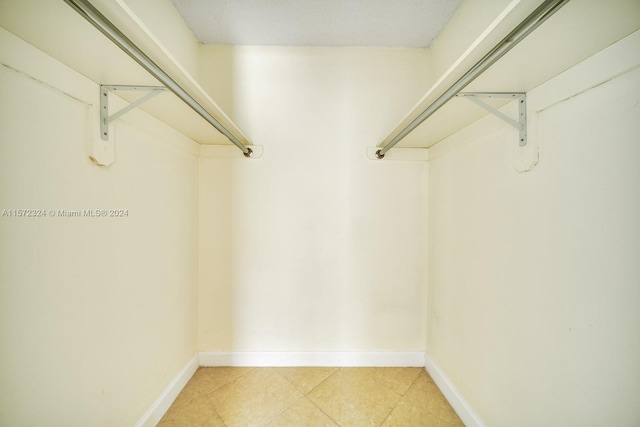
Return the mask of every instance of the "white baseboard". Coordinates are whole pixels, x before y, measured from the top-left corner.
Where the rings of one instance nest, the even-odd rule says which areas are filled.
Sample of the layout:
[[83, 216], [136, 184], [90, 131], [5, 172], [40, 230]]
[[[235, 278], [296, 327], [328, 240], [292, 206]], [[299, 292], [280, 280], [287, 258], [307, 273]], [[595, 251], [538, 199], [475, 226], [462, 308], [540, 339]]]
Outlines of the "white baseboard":
[[151, 426], [155, 426], [161, 419], [187, 383], [199, 367], [199, 360], [198, 355], [195, 355], [171, 381], [156, 400], [135, 425], [136, 427]]
[[425, 368], [429, 374], [462, 421], [468, 427], [486, 427], [480, 418], [451, 381], [427, 354], [425, 354]]
[[199, 353], [200, 366], [240, 366], [263, 367], [275, 366], [310, 367], [419, 367], [424, 367], [424, 352], [418, 352], [222, 352], [204, 351]]

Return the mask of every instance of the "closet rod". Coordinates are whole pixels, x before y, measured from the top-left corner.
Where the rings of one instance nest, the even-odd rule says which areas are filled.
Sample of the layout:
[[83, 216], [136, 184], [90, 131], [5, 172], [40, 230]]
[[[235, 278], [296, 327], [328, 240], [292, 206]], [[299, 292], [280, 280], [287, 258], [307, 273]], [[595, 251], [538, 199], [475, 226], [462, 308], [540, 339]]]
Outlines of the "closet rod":
[[130, 40], [111, 22], [86, 0], [63, 0], [140, 65], [204, 119], [225, 136], [244, 153], [245, 157], [251, 157], [253, 151], [243, 144], [177, 83], [136, 45]]
[[528, 16], [490, 51], [437, 99], [382, 148], [376, 151], [376, 157], [381, 160], [387, 152], [424, 121], [455, 96], [463, 89], [504, 55], [570, 0], [546, 0]]

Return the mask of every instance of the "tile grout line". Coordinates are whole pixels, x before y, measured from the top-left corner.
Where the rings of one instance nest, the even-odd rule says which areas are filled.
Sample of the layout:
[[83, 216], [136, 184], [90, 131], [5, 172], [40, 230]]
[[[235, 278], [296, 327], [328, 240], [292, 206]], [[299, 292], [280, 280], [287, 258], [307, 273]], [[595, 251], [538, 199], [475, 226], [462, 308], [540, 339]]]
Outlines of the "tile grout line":
[[316, 385], [308, 392], [304, 394], [306, 396], [305, 397], [312, 392], [322, 384], [328, 380], [328, 379], [334, 375], [339, 371], [343, 369], [342, 367], [339, 367], [336, 369], [324, 379]]
[[[206, 396], [212, 408], [217, 415], [220, 420], [224, 425], [225, 427], [229, 427], [228, 426], [221, 414], [220, 414], [211, 400], [210, 394], [215, 392], [232, 383], [240, 379], [256, 369], [256, 367], [250, 367], [247, 371], [239, 376], [227, 382], [220, 385], [214, 389], [209, 391], [206, 393], [200, 393], [205, 396]], [[204, 370], [204, 374], [213, 379], [214, 379], [214, 376], [209, 374]], [[215, 367], [201, 367], [198, 369], [207, 368], [217, 368]], [[234, 368], [232, 367], [219, 367], [222, 368]]]
[[[247, 371], [239, 376], [228, 382], [221, 385], [219, 388], [236, 380], [239, 379], [248, 374], [254, 370], [258, 368], [255, 367], [247, 367], [248, 369]], [[229, 368], [235, 368], [237, 367], [229, 366], [220, 366], [204, 367], [202, 366], [198, 369], [202, 369]], [[212, 378], [214, 378], [214, 376], [209, 374], [205, 371], [204, 373], [208, 376]]]
[[[315, 382], [314, 376], [302, 376], [299, 386], [293, 379], [298, 378], [296, 370], [292, 371], [293, 375], [291, 380], [276, 367], [245, 367], [249, 368], [240, 375], [222, 384], [218, 384], [210, 390], [205, 386], [206, 382], [197, 386], [195, 395], [179, 406], [191, 405], [200, 396], [207, 398], [208, 407], [216, 414], [218, 420], [223, 426], [228, 427], [227, 423], [222, 417], [211, 400], [211, 394], [216, 392], [226, 387], [232, 387], [232, 385], [253, 372], [266, 370], [269, 375], [276, 374], [276, 378], [282, 380], [292, 388], [291, 398], [294, 393], [299, 393], [299, 397], [292, 403], [259, 425], [264, 427], [272, 424], [295, 406], [305, 400], [304, 406], [311, 402], [312, 407], [319, 411], [318, 415], [322, 414], [335, 425], [339, 427], [342, 425], [309, 397], [312, 393], [340, 372], [344, 373], [351, 372], [368, 380], [399, 397], [389, 410], [377, 427], [382, 427], [391, 419], [391, 415], [396, 411], [402, 402], [408, 403], [406, 399], [408, 394], [416, 385], [421, 380], [421, 376], [425, 375], [425, 381], [434, 383], [426, 370], [419, 370], [407, 388], [403, 389], [404, 379], [397, 382], [389, 382], [393, 386], [388, 386], [384, 383], [385, 375], [375, 377], [376, 371], [353, 369], [349, 367], [324, 367], [329, 369], [330, 373], [311, 388], [308, 392], [304, 392], [311, 383]], [[233, 368], [230, 373], [223, 371], [216, 374], [216, 370], [203, 370], [201, 379], [208, 378], [216, 382], [226, 377], [229, 373], [233, 374]], [[453, 425], [441, 417], [439, 411], [434, 412], [425, 407], [422, 409], [446, 425]], [[450, 405], [443, 395], [432, 396], [446, 404]], [[391, 388], [399, 385], [403, 387], [396, 387], [400, 390], [404, 389], [404, 393]], [[411, 404], [411, 408], [421, 408], [423, 407]], [[189, 382], [193, 381], [194, 374]], [[304, 381], [314, 379], [310, 382]], [[441, 391], [436, 386], [436, 390]]]
[[[452, 409], [455, 415], [459, 418], [458, 414], [452, 408], [450, 403], [444, 395], [429, 373], [425, 367], [424, 372], [427, 377], [429, 382], [433, 383], [438, 391], [438, 396], [435, 396], [436, 399], [442, 401]], [[438, 414], [434, 413], [430, 410], [425, 408], [425, 411], [431, 415], [436, 418], [441, 422], [447, 425], [452, 425], [451, 423], [444, 420]], [[414, 382], [415, 383], [419, 378], [419, 374]], [[411, 405], [414, 407], [416, 406]]]
[[[299, 391], [304, 397], [325, 381], [337, 371], [339, 369], [334, 369], [331, 373], [317, 384], [310, 390], [308, 392], [304, 392], [304, 391], [299, 389], [297, 385], [293, 383], [293, 382], [283, 375], [281, 373], [280, 375]], [[326, 368], [333, 368], [331, 367], [299, 367], [299, 369], [305, 369]], [[276, 371], [280, 368], [286, 368], [290, 369], [291, 368], [298, 369], [298, 367], [275, 367], [273, 368], [277, 370]]]
[[324, 414], [339, 427], [341, 427], [339, 422], [333, 419], [333, 417], [325, 412], [325, 410], [320, 407], [312, 400], [308, 396], [316, 389], [322, 384], [324, 384], [327, 380], [333, 376], [338, 372], [342, 370], [342, 366], [339, 366], [323, 380], [321, 381], [314, 387], [303, 396], [314, 406], [321, 412]]
[[215, 407], [215, 406], [211, 400], [211, 399], [208, 394], [204, 394], [207, 398], [208, 403], [213, 410], [214, 412], [225, 427], [228, 427], [226, 423], [221, 415]]
[[305, 396], [306, 399], [319, 410], [331, 420], [339, 427], [341, 427], [337, 420], [336, 420], [328, 414], [314, 402], [310, 399]]
[[[313, 405], [326, 416], [331, 420], [339, 427], [341, 427], [340, 424], [308, 397], [309, 394], [332, 376], [337, 372], [343, 368], [338, 367], [325, 378], [313, 387], [312, 389], [305, 393], [299, 390], [297, 386], [291, 382], [288, 378], [284, 377], [281, 373], [280, 375], [298, 390], [302, 394], [302, 398], [297, 401], [296, 404], [301, 401], [299, 400], [305, 399]], [[274, 421], [272, 419], [270, 422]], [[287, 411], [285, 410], [283, 413]]]
[[[403, 400], [408, 392], [418, 380], [422, 372], [418, 370], [418, 373], [412, 382], [409, 386], [401, 396], [392, 409], [382, 422], [379, 427], [383, 427], [385, 423], [393, 412]], [[410, 406], [413, 408], [416, 406], [412, 405]], [[432, 415], [431, 412], [427, 411], [428, 412]], [[440, 419], [439, 416], [438, 419]]]
[[334, 371], [323, 380], [314, 387], [307, 393], [305, 395], [306, 398], [317, 408], [330, 419], [339, 427], [341, 427], [340, 423], [328, 414], [314, 402], [314, 401], [307, 397], [310, 394], [317, 388], [322, 384], [324, 383], [330, 378], [337, 373], [343, 369], [343, 367], [337, 367]]
[[385, 422], [389, 419], [390, 416], [393, 412], [399, 403], [401, 399], [400, 399], [390, 411], [383, 420], [378, 427], [380, 427], [384, 426]]
[[281, 378], [291, 385], [295, 390], [297, 392], [302, 396], [281, 412], [274, 416], [265, 423], [263, 427], [266, 427], [275, 420], [294, 406], [306, 397], [295, 385], [284, 376], [278, 372], [278, 370], [273, 367], [269, 367], [265, 369], [271, 369], [275, 373]]
[[[163, 422], [163, 421], [169, 412], [170, 409], [174, 408], [178, 408], [189, 405], [196, 399], [199, 397], [207, 396], [207, 393], [203, 393], [199, 391], [195, 393], [196, 394], [184, 402], [180, 404], [176, 405], [176, 400], [180, 395], [189, 385], [194, 378], [200, 368], [199, 367], [189, 379], [183, 388], [178, 394], [172, 403], [159, 421], [159, 423]], [[171, 420], [164, 420], [167, 421], [173, 421]]]
[[[362, 375], [391, 392], [399, 396], [398, 400], [391, 408], [389, 412], [382, 421], [377, 427], [381, 427], [399, 403], [404, 397], [404, 393], [399, 393], [389, 387], [385, 384], [372, 377], [372, 376], [362, 372]], [[339, 371], [344, 371], [346, 367], [338, 367], [335, 371], [328, 376], [305, 395], [305, 397]], [[307, 398], [310, 402], [337, 424], [339, 427], [340, 424], [310, 399]], [[421, 371], [418, 371], [418, 373], [405, 392], [406, 393], [416, 381], [420, 375]], [[350, 367], [349, 369], [354, 369], [357, 373], [358, 367]]]
[[406, 393], [416, 381], [420, 374], [419, 370], [418, 373], [407, 389], [402, 393], [400, 393], [392, 389], [388, 386], [382, 382], [374, 378], [369, 375], [365, 374], [366, 376], [378, 384], [395, 393], [399, 395], [402, 399]]

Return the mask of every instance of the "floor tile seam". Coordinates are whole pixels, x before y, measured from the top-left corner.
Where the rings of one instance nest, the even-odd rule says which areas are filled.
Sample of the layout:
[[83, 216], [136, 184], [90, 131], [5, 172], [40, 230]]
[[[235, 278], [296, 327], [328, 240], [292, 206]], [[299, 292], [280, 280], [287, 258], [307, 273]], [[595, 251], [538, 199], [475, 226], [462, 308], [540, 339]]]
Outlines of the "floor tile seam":
[[306, 396], [304, 397], [313, 405], [330, 419], [339, 427], [342, 425], [329, 414], [319, 406], [311, 399]]
[[218, 412], [210, 398], [207, 395], [209, 403], [220, 421], [225, 426], [223, 427], [228, 427], [228, 426], [223, 418], [219, 412]]
[[[422, 372], [419, 373], [414, 380], [402, 397], [396, 405], [396, 407], [403, 401], [413, 409], [426, 412], [439, 420], [447, 424], [450, 424], [439, 416], [435, 414], [427, 408], [422, 408], [411, 403], [406, 399], [406, 395], [411, 389], [419, 379]], [[434, 397], [439, 400], [444, 402], [448, 405], [450, 405], [447, 399], [446, 399], [437, 385], [436, 385], [439, 395]], [[425, 367], [424, 371], [427, 376], [427, 380], [435, 384], [428, 373]]]
[[[454, 425], [449, 421], [444, 419], [440, 416], [428, 410], [426, 411], [435, 418], [448, 425]], [[456, 417], [460, 418], [459, 417], [455, 411], [451, 408], [456, 416]], [[447, 403], [448, 405], [448, 402]]]
[[415, 377], [411, 383], [407, 388], [402, 394], [404, 397], [404, 395], [417, 380], [422, 372], [423, 371], [427, 372], [426, 371], [423, 367], [421, 371], [421, 369], [418, 369], [416, 374]]
[[[384, 387], [388, 391], [389, 391], [395, 395], [398, 399], [391, 408], [389, 414], [393, 410], [398, 403], [404, 396], [400, 394], [381, 383], [375, 380], [368, 375], [363, 373], [362, 375], [366, 378], [373, 382], [377, 385]], [[335, 371], [324, 380], [320, 383], [306, 395], [304, 395], [308, 397], [309, 394], [332, 376], [341, 370], [345, 369], [342, 367]], [[379, 402], [371, 399], [364, 393], [359, 394], [367, 401], [375, 405], [379, 405]]]
[[[246, 375], [257, 370], [266, 371], [270, 372], [276, 375], [290, 385], [295, 393], [299, 394], [300, 396], [296, 402], [305, 396], [302, 392], [297, 389], [288, 379], [281, 374], [273, 367], [256, 367], [258, 368], [253, 368], [245, 374], [223, 385], [216, 389], [204, 394], [211, 400], [213, 396], [210, 396], [223, 388], [228, 386], [232, 387], [234, 382], [236, 382], [240, 380]], [[264, 386], [268, 385], [268, 382], [259, 381], [260, 386]]]
[[300, 398], [298, 399], [279, 413], [275, 415], [264, 423], [263, 426], [267, 426], [294, 406], [298, 403], [303, 399], [307, 398], [300, 392], [296, 389], [296, 393], [297, 391], [300, 395]]
[[[254, 367], [247, 367], [248, 369], [246, 372], [239, 376], [227, 382], [220, 385], [215, 389], [210, 391], [212, 392], [224, 386], [245, 376], [256, 369], [258, 368]], [[216, 378], [215, 377], [209, 374], [206, 371], [203, 373], [212, 379]], [[219, 368], [235, 368], [232, 366], [219, 366]], [[215, 367], [200, 367], [203, 368], [217, 368]]]
[[254, 368], [254, 370], [260, 369], [265, 371], [269, 371], [275, 374], [283, 380], [293, 388], [294, 392], [299, 394], [299, 398], [295, 400], [292, 404], [283, 409], [283, 410], [267, 420], [262, 426], [267, 426], [295, 405], [301, 400], [305, 398], [305, 395], [293, 384], [274, 367], [263, 367], [261, 368]]
[[244, 377], [259, 368], [253, 367], [246, 372], [238, 377], [237, 377], [230, 381], [221, 385], [213, 390], [210, 391], [205, 393], [210, 400], [211, 398], [211, 394], [212, 394], [220, 390], [225, 387], [229, 386], [234, 383], [237, 382]]
[[270, 370], [277, 375], [292, 387], [295, 391], [297, 393], [300, 395], [300, 398], [295, 402], [283, 411], [283, 413], [298, 402], [300, 400], [305, 397], [306, 397], [305, 393], [298, 389], [298, 387], [294, 384], [286, 377], [280, 373], [276, 367], [270, 367], [268, 368], [264, 368]]
[[281, 416], [290, 409], [297, 405], [301, 400], [305, 399], [312, 403], [306, 396], [298, 391], [301, 394], [300, 399], [297, 400], [293, 403], [284, 409], [283, 411], [269, 419], [264, 426], [265, 427], [269, 427], [269, 424], [273, 423], [277, 418]]
[[403, 398], [399, 400], [395, 407], [397, 407], [402, 403], [406, 404], [406, 405], [412, 409], [417, 409], [418, 411], [425, 412], [431, 415], [434, 415], [428, 409], [415, 405], [410, 402], [404, 397]]
[[207, 389], [207, 391], [203, 391], [199, 390], [195, 391], [195, 396], [190, 399], [187, 401], [188, 403], [197, 398], [198, 396], [199, 395], [208, 396], [209, 394], [214, 392], [222, 387], [226, 385], [227, 384], [223, 384], [211, 389]]
[[[300, 394], [301, 398], [296, 401], [296, 403], [302, 398], [306, 395], [296, 387], [296, 385], [291, 382], [288, 378], [283, 375], [278, 371], [277, 367], [273, 367], [265, 368], [265, 370], [270, 370], [292, 387], [296, 392]], [[294, 404], [290, 406], [290, 407], [296, 404], [294, 402]]]
[[222, 416], [216, 407], [208, 393], [202, 393], [198, 393], [203, 395], [202, 396], [206, 398], [208, 404], [216, 415], [217, 415], [219, 419], [225, 426], [226, 427], [227, 426]]
[[204, 393], [199, 391], [195, 391], [194, 396], [181, 403], [177, 405], [173, 402], [163, 416], [161, 420], [167, 421], [171, 421], [175, 420], [173, 418], [169, 419], [165, 419], [165, 418], [169, 411], [169, 409], [179, 410], [186, 406], [190, 405], [193, 401], [197, 399], [197, 398], [208, 397], [207, 393]]
[[[413, 404], [406, 400], [404, 396], [403, 397], [396, 406], [402, 401], [412, 408], [422, 412], [425, 412], [444, 423], [448, 425], [452, 425], [451, 423], [435, 413], [431, 410], [425, 407], [421, 407]], [[447, 405], [451, 406], [444, 396], [435, 396], [435, 398], [441, 402], [445, 403]], [[455, 415], [458, 416], [456, 412], [454, 411]]]
[[[418, 373], [409, 387], [405, 393], [406, 394], [411, 387], [417, 382], [421, 375], [422, 371], [419, 371]], [[426, 369], [424, 371], [426, 374]], [[428, 376], [428, 373], [427, 374]]]
[[[185, 406], [189, 406], [192, 402], [199, 398], [205, 398], [207, 403], [214, 412], [223, 423], [226, 426], [222, 417], [215, 407], [215, 406], [211, 400], [210, 396], [206, 393], [201, 392], [197, 391], [195, 396], [183, 403], [178, 405], [177, 409], [183, 410]], [[173, 422], [178, 418], [171, 418], [165, 419], [167, 412], [162, 416], [161, 422]], [[170, 410], [173, 406], [171, 404]]]
[[[422, 372], [421, 370], [411, 384], [403, 394], [403, 398], [416, 383], [419, 379]], [[425, 368], [424, 371], [428, 378], [427, 377], [427, 381], [432, 382], [433, 382], [428, 373]], [[440, 389], [438, 387], [438, 391], [441, 393]]]
[[[378, 383], [375, 383], [383, 387], [388, 391], [392, 392], [398, 398], [396, 404], [395, 402], [394, 406], [404, 397], [393, 390], [387, 387], [382, 384]], [[364, 393], [362, 394], [366, 396], [365, 398], [368, 402], [369, 401], [373, 403], [376, 403], [376, 401], [372, 400], [369, 399], [368, 393]]]
[[334, 375], [338, 372], [344, 368], [341, 367], [337, 367], [335, 370], [320, 382], [317, 384], [310, 390], [306, 393], [303, 395], [306, 397], [328, 380]]
[[305, 397], [321, 384], [325, 381], [339, 369], [340, 368], [334, 368], [333, 371], [308, 391], [306, 392], [299, 388], [297, 384], [295, 384], [285, 376], [281, 374], [287, 381], [291, 384]]
[[[443, 420], [439, 417], [436, 416], [428, 410], [412, 404], [408, 402], [403, 398], [398, 403], [394, 409], [394, 410], [399, 406], [401, 402], [406, 404], [411, 410], [415, 410], [419, 412], [420, 413], [425, 413], [432, 416], [438, 420], [442, 422], [447, 425], [452, 425], [452, 424]], [[387, 421], [393, 412], [393, 410], [392, 410], [387, 417], [380, 426], [380, 427], [384, 427], [384, 425]]]
[[391, 408], [382, 421], [377, 427], [382, 427], [386, 421], [393, 412], [403, 398], [403, 396], [400, 396], [400, 398]]
[[306, 397], [306, 393], [299, 389], [297, 385], [295, 384], [285, 376], [279, 372], [279, 370], [274, 367], [273, 368], [274, 372], [275, 372], [283, 379], [288, 383], [298, 392], [303, 396], [301, 397]]
[[[180, 409], [186, 405], [188, 405], [197, 397], [193, 397], [183, 402], [176, 405], [175, 401], [172, 403], [167, 411], [167, 413], [164, 414], [162, 420], [167, 415], [169, 409], [173, 409], [176, 410]], [[170, 419], [166, 419], [165, 421], [170, 421]]]
[[[247, 369], [247, 371], [242, 374], [238, 377], [234, 378], [234, 380], [241, 377], [246, 375], [255, 370], [259, 367], [245, 366], [202, 366], [204, 367], [199, 367], [204, 369], [211, 368], [221, 368], [242, 369]], [[214, 378], [214, 376], [210, 374], [205, 371], [204, 373], [208, 376]]]
[[[426, 412], [441, 421], [445, 422], [447, 421], [441, 418], [443, 417], [441, 417], [428, 408], [415, 405], [404, 399], [404, 396], [403, 398], [404, 402], [413, 408]], [[439, 396], [434, 397], [442, 403], [444, 403], [450, 406], [449, 402], [446, 399]]]
[[[378, 384], [383, 386], [387, 389], [397, 394], [402, 397], [408, 391], [411, 386], [416, 381], [420, 374], [419, 370], [418, 373], [414, 379], [409, 387], [402, 393], [397, 392], [396, 390], [392, 389], [381, 381], [380, 381], [373, 376], [362, 371], [362, 375], [372, 380]], [[403, 367], [399, 367], [397, 368], [401, 368]]]
[[451, 404], [445, 396], [441, 389], [438, 386], [435, 382], [432, 382], [438, 392], [439, 393], [435, 396], [432, 396], [439, 400], [445, 403], [450, 406], [451, 406]]
[[391, 413], [402, 399], [402, 396], [399, 396], [399, 399], [392, 405], [388, 406], [385, 402], [381, 403], [375, 400], [374, 400], [367, 396], [365, 396], [364, 399], [366, 402], [371, 404], [376, 407], [381, 407], [385, 408], [389, 407], [390, 408], [388, 413], [387, 416]]
[[207, 397], [214, 410], [219, 417], [223, 422], [224, 424], [224, 419], [218, 410], [214, 402], [214, 400], [212, 396], [210, 395], [221, 389], [222, 387], [214, 391], [207, 393], [206, 392], [206, 397]]
[[[272, 422], [287, 411], [293, 406], [305, 398], [330, 419], [338, 425], [341, 425], [329, 415], [312, 400], [307, 396], [315, 389], [326, 381], [333, 375], [344, 369], [341, 367], [336, 369], [332, 372], [312, 389], [309, 392], [305, 393], [298, 389], [290, 380], [275, 369], [271, 367], [265, 367], [265, 370], [270, 370], [275, 373], [293, 387], [300, 396], [294, 403], [268, 420], [267, 424]], [[422, 408], [412, 405], [405, 400], [404, 395], [393, 390], [370, 376], [365, 374], [365, 376], [373, 381], [377, 384], [382, 386], [399, 396], [398, 400], [389, 411], [381, 425], [385, 422], [401, 401], [403, 401], [413, 407], [423, 410], [442, 421], [448, 424], [447, 421], [438, 416], [432, 412]], [[224, 423], [222, 418], [211, 401], [209, 394], [217, 390], [238, 380], [244, 376], [258, 368], [253, 368], [236, 378], [226, 383], [221, 385], [214, 390], [205, 393], [198, 391], [195, 396], [179, 406], [187, 405], [202, 395], [209, 398], [208, 403], [214, 410], [214, 411]], [[408, 391], [416, 382], [420, 376], [420, 371], [407, 390]], [[436, 396], [441, 400], [440, 396]]]
[[394, 411], [398, 405], [400, 401], [400, 399], [393, 408], [392, 408], [379, 425], [379, 427], [385, 426], [384, 425], [387, 420], [391, 415]]
[[[421, 368], [423, 369], [419, 372], [425, 374], [427, 378], [427, 381], [435, 384], [435, 382], [428, 371], [427, 372], [426, 366], [425, 368]], [[420, 375], [418, 375], [417, 379]]]
[[392, 389], [385, 384], [373, 378], [368, 376], [371, 379], [378, 384], [384, 387], [388, 390], [398, 395], [398, 396], [403, 397], [406, 392], [407, 392], [409, 388], [406, 389], [404, 393], [399, 393], [395, 390]]
[[[370, 403], [375, 406], [378, 407], [388, 408], [388, 411], [384, 419], [386, 419], [391, 414], [402, 398], [402, 397], [392, 390], [391, 391], [398, 396], [398, 399], [393, 405], [387, 406], [386, 403], [381, 403], [377, 400], [373, 400], [362, 390], [364, 392], [359, 394], [366, 402]], [[319, 409], [339, 426], [342, 425], [329, 414], [324, 410], [311, 398], [307, 397], [309, 401], [315, 405]], [[375, 426], [376, 427], [381, 427], [382, 423]]]
[[227, 425], [225, 421], [222, 416], [216, 408], [211, 399], [208, 395], [207, 398], [207, 399], [210, 405], [214, 412], [218, 417], [218, 418], [222, 423], [225, 427], [227, 427]]
[[376, 379], [369, 375], [365, 373], [363, 373], [364, 376], [369, 379], [376, 383], [376, 384], [381, 386], [390, 391], [401, 398], [403, 397], [403, 394], [401, 394], [390, 388], [388, 386], [381, 382], [376, 380]]

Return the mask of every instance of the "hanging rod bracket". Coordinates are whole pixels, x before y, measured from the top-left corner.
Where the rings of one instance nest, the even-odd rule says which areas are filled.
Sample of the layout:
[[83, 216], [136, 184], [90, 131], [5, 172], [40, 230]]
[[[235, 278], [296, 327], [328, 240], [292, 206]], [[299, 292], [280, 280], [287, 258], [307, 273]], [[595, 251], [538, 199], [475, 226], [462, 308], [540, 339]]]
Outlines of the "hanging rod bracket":
[[[145, 102], [168, 89], [162, 86], [139, 86], [117, 85], [100, 85], [100, 130], [101, 138], [106, 141], [109, 139], [109, 123], [119, 117], [136, 108]], [[124, 108], [110, 115], [109, 116], [108, 98], [109, 91], [129, 91], [150, 92]]]
[[[523, 147], [527, 145], [527, 129], [526, 106], [526, 93], [483, 92], [460, 92], [455, 96], [467, 99], [519, 130], [519, 146]], [[508, 98], [517, 99], [519, 108], [518, 113], [518, 120], [515, 120], [480, 99], [483, 98]]]
[[[467, 86], [543, 23], [570, 0], [545, 0], [472, 67], [465, 72], [461, 77], [407, 125], [387, 142], [381, 149], [380, 154], [384, 154], [392, 148], [407, 135], [437, 111], [445, 104], [458, 94]], [[526, 125], [521, 129], [520, 147], [526, 146]], [[520, 113], [521, 117], [527, 115]]]
[[110, 21], [88, 0], [64, 0], [67, 4], [110, 40], [143, 68], [147, 71], [161, 83], [216, 129], [224, 135], [236, 146], [244, 153], [248, 153], [248, 148], [201, 105], [182, 87], [174, 80]]

